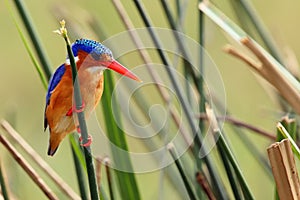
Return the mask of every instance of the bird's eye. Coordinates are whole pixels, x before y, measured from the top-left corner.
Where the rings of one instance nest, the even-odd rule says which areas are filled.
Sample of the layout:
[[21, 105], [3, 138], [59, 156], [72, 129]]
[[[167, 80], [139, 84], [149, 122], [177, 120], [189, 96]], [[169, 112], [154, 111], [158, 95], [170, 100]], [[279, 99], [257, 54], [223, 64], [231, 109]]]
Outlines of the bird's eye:
[[100, 59], [100, 55], [95, 52], [91, 52], [91, 56], [96, 60], [99, 60]]

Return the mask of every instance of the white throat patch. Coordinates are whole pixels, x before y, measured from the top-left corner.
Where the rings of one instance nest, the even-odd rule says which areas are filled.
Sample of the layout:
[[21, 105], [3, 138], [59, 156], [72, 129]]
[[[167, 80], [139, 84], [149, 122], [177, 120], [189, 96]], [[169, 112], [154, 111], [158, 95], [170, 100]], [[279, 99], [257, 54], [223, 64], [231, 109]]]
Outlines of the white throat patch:
[[[68, 57], [65, 62], [67, 65], [70, 65], [70, 59]], [[79, 62], [79, 59], [77, 55], [75, 58], [74, 56], [75, 62], [76, 64], [78, 60]]]

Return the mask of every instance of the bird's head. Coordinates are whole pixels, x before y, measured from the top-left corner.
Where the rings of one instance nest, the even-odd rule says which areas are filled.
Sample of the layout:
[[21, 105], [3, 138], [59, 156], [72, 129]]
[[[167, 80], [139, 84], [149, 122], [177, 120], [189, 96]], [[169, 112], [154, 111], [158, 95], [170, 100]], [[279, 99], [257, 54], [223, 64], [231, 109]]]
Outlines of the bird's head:
[[141, 80], [133, 73], [114, 59], [111, 50], [102, 44], [96, 41], [85, 39], [77, 39], [72, 45], [72, 49], [74, 56], [77, 61], [77, 68], [84, 68], [99, 67], [103, 69], [109, 69], [113, 70], [134, 80], [139, 81]]

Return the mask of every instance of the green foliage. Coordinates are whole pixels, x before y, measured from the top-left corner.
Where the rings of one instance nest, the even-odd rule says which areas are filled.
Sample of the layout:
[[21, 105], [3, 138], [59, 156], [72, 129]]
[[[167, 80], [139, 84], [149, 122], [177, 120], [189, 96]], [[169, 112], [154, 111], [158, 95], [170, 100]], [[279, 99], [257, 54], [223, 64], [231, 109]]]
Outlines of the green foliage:
[[[120, 116], [117, 112], [113, 116], [112, 110], [112, 106], [118, 106], [116, 105], [112, 105], [112, 94], [114, 87], [113, 77], [110, 71], [106, 71], [105, 74], [105, 79], [104, 83], [105, 87], [102, 100], [102, 106], [105, 117], [106, 128], [107, 136], [112, 143], [124, 151], [120, 155], [120, 151], [116, 151], [116, 148], [112, 147], [111, 149], [113, 157], [113, 161], [115, 165], [120, 167], [122, 169], [126, 169], [133, 172], [134, 171], [132, 167], [130, 159], [129, 154], [126, 153], [129, 149], [126, 141], [125, 134], [120, 126], [121, 120]], [[117, 177], [121, 197], [125, 199], [140, 199], [140, 196], [134, 173], [120, 171], [118, 170], [114, 170]], [[116, 122], [118, 119], [119, 125]]]

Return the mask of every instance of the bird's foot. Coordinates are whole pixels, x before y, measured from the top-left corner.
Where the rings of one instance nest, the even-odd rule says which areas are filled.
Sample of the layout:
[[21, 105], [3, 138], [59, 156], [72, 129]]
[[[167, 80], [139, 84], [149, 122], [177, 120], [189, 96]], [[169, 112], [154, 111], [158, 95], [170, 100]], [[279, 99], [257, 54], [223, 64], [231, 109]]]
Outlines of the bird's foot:
[[92, 138], [89, 134], [87, 139], [89, 140], [85, 143], [83, 145], [82, 143], [83, 139], [81, 135], [81, 130], [79, 126], [77, 126], [77, 131], [79, 134], [80, 135], [79, 140], [81, 144], [81, 146], [86, 147], [90, 146], [92, 142]]
[[85, 107], [85, 104], [83, 100], [82, 103], [82, 104], [78, 110], [76, 106], [77, 105], [73, 105], [66, 114], [66, 116], [72, 116], [73, 112], [74, 112], [78, 113], [83, 111]]
[[79, 140], [81, 144], [81, 146], [86, 147], [90, 146], [92, 142], [92, 136], [90, 135], [88, 135], [87, 142], [86, 143], [82, 143], [83, 139], [81, 135], [79, 138]]

